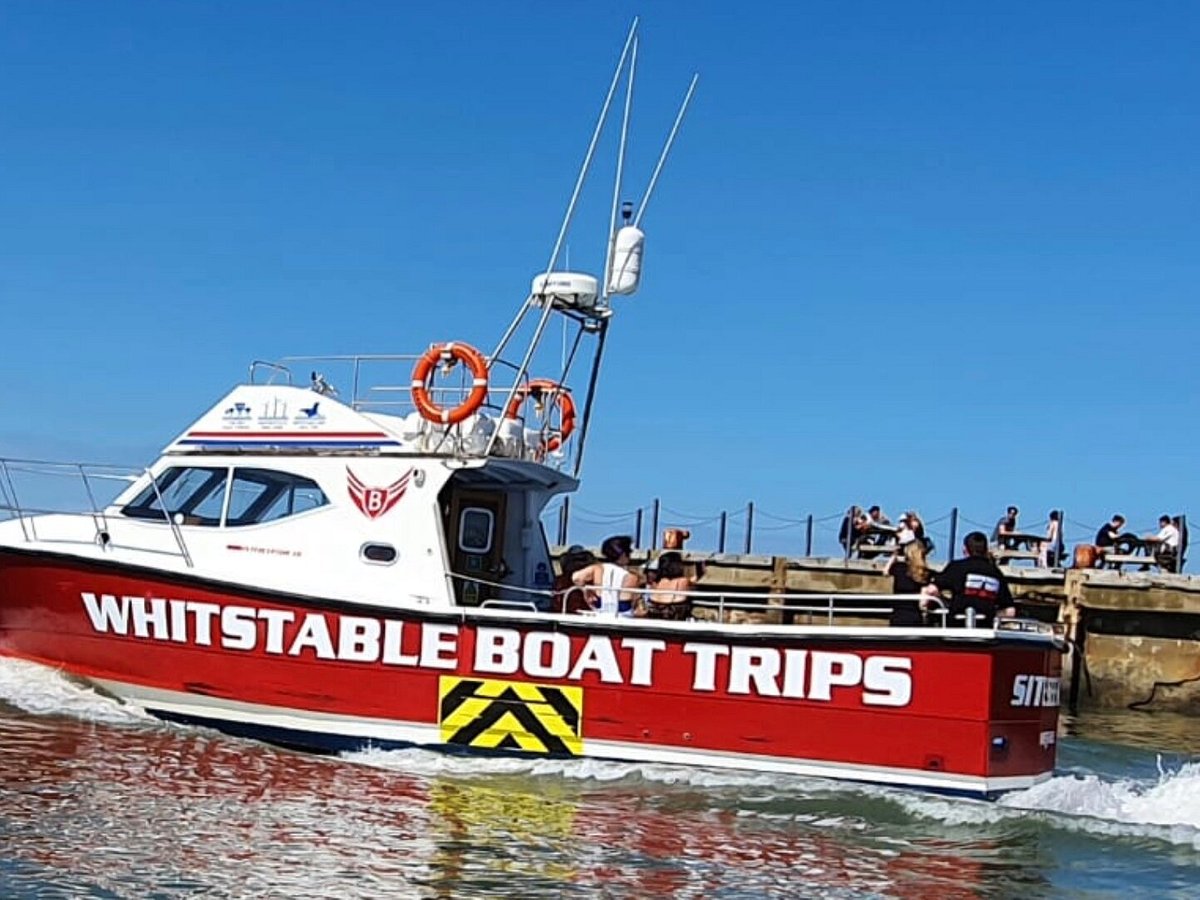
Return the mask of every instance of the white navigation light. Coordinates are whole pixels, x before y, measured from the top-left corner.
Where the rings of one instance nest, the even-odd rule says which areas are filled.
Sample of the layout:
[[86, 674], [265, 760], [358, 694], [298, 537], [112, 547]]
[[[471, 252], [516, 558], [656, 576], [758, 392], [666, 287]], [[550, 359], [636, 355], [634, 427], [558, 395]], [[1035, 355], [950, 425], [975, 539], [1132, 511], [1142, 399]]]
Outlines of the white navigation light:
[[598, 296], [598, 281], [595, 277], [583, 273], [567, 272], [542, 273], [534, 278], [532, 284], [532, 294], [537, 297], [549, 298], [555, 305], [583, 309], [592, 309], [596, 304]]
[[645, 236], [640, 228], [628, 224], [618, 231], [614, 243], [612, 264], [607, 293], [625, 295], [635, 293], [640, 284], [640, 276]]

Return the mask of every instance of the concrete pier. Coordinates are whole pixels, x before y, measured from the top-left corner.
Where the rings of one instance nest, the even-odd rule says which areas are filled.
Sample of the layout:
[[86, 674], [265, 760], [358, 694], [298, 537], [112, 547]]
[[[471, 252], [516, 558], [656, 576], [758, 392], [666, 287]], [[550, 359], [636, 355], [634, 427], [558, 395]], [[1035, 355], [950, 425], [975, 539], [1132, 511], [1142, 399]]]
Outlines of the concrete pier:
[[[1064, 623], [1071, 646], [1064, 663], [1069, 705], [1075, 709], [1128, 707], [1200, 714], [1200, 576], [1090, 569], [1044, 569], [1010, 565], [1004, 569], [1020, 613], [1043, 621]], [[727, 621], [804, 621], [788, 609], [803, 604], [805, 594], [886, 594], [892, 591], [891, 577], [883, 575], [884, 562], [822, 557], [809, 558], [684, 552], [687, 562], [705, 561], [708, 570], [699, 588], [734, 601], [739, 593], [770, 594], [768, 609], [758, 612], [726, 612]], [[641, 566], [647, 558], [644, 552], [634, 558], [633, 566]], [[696, 617], [713, 617], [713, 611], [698, 608]], [[879, 624], [879, 618], [863, 617], [863, 623]]]

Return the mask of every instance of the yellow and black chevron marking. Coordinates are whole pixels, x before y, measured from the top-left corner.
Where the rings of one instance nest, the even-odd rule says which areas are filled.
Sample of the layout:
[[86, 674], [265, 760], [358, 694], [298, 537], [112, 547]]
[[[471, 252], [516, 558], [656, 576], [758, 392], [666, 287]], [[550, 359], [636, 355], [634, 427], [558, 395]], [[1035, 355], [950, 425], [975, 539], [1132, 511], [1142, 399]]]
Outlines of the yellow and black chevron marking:
[[547, 755], [581, 755], [583, 751], [582, 731], [583, 689], [579, 687], [561, 687], [497, 680], [441, 676], [439, 686], [439, 720], [442, 742], [488, 749], [520, 750]]

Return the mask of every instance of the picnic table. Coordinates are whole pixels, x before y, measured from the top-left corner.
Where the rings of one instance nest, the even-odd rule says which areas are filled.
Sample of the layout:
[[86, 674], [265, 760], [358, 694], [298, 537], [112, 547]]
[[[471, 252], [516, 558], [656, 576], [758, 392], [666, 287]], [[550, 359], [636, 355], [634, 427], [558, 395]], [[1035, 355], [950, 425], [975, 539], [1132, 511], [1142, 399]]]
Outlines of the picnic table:
[[998, 563], [1020, 560], [1029, 560], [1035, 562], [1040, 558], [1040, 544], [1046, 540], [1045, 535], [1039, 534], [1016, 532], [1003, 532], [998, 535], [998, 541], [993, 554]]
[[1148, 570], [1152, 566], [1159, 569], [1164, 569], [1163, 541], [1156, 537], [1141, 537], [1130, 534], [1124, 534], [1117, 537], [1113, 546], [1108, 548], [1100, 548], [1099, 565], [1119, 570], [1128, 565], [1137, 566], [1142, 570]]
[[880, 556], [890, 555], [900, 549], [897, 540], [898, 528], [888, 525], [873, 525], [859, 533], [853, 546], [855, 553], [860, 559], [873, 559]]

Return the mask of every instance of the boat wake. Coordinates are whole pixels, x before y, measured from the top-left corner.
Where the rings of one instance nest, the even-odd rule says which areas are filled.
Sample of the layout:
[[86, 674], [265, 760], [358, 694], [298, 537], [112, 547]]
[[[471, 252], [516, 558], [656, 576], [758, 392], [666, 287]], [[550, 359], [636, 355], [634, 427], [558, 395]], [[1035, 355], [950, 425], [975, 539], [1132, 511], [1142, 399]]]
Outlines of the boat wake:
[[[1064, 772], [1035, 787], [1007, 794], [995, 802], [935, 795], [907, 789], [847, 783], [823, 779], [655, 764], [636, 764], [588, 759], [573, 760], [467, 757], [414, 749], [394, 751], [370, 750], [344, 755], [348, 761], [429, 777], [481, 779], [504, 775], [520, 775], [635, 786], [640, 784], [737, 791], [745, 814], [754, 815], [756, 805], [772, 818], [780, 818], [781, 801], [865, 797], [897, 805], [912, 817], [956, 825], [1013, 824], [1032, 819], [1051, 827], [1100, 836], [1158, 840], [1200, 850], [1200, 762], [1186, 763], [1173, 769], [1161, 768], [1156, 779], [1103, 775], [1087, 772]], [[796, 817], [812, 822], [808, 804]]]
[[88, 721], [111, 724], [135, 722], [156, 721], [149, 714], [103, 694], [60, 671], [46, 666], [21, 660], [2, 658], [0, 662], [0, 701], [32, 715], [53, 715], [68, 716]]
[[1186, 763], [1173, 770], [1164, 768], [1156, 778], [1115, 777], [1083, 772], [1062, 773], [1035, 787], [1004, 795], [994, 803], [934, 797], [907, 793], [893, 796], [910, 814], [954, 825], [981, 825], [1031, 819], [1065, 830], [1109, 837], [1159, 840], [1200, 850], [1200, 763]]
[[[1066, 770], [1036, 787], [1007, 794], [995, 802], [941, 796], [905, 789], [852, 784], [822, 779], [650, 763], [638, 764], [590, 759], [535, 759], [455, 755], [420, 749], [367, 750], [342, 755], [346, 762], [397, 771], [414, 777], [486, 780], [509, 776], [556, 779], [583, 785], [707, 790], [718, 796], [734, 791], [739, 814], [812, 820], [812, 800], [834, 807], [867, 800], [898, 807], [912, 818], [937, 821], [949, 825], [1002, 825], [1033, 821], [1055, 828], [1104, 837], [1156, 840], [1200, 850], [1200, 761], [1167, 766], [1161, 762], [1153, 777], [1104, 774], [1081, 767]], [[56, 670], [23, 661], [0, 658], [0, 701], [28, 714], [69, 716], [92, 722], [121, 725], [156, 722], [151, 716], [100, 694]], [[806, 811], [786, 812], [801, 800]], [[1064, 755], [1070, 754], [1070, 741], [1064, 741]]]

